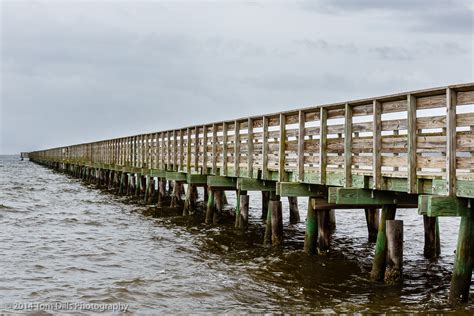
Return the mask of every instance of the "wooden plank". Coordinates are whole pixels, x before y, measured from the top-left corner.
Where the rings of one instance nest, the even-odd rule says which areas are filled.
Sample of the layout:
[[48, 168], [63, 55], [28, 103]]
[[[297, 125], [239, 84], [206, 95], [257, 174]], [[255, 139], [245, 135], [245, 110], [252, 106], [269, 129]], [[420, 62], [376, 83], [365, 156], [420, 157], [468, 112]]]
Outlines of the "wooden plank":
[[297, 165], [298, 169], [298, 181], [300, 182], [304, 182], [304, 160], [305, 156], [304, 147], [305, 139], [304, 141], [305, 133], [305, 114], [304, 112], [300, 110], [298, 116], [299, 116], [298, 139], [298, 161]]
[[205, 124], [203, 127], [203, 151], [202, 170], [202, 174], [207, 174], [208, 172], [207, 164], [208, 162], [208, 132], [207, 127]]
[[253, 126], [253, 122], [252, 118], [248, 118], [248, 124], [247, 145], [247, 161], [248, 167], [247, 165], [248, 173], [248, 177], [253, 177], [253, 159], [254, 145]]
[[206, 185], [207, 183], [207, 175], [195, 174], [187, 174], [187, 183], [189, 184], [202, 185]]
[[233, 177], [215, 176], [208, 176], [207, 179], [207, 183], [208, 187], [215, 187], [231, 189], [236, 189], [237, 187], [237, 178]]
[[381, 106], [379, 101], [375, 100], [373, 102], [373, 162], [372, 169], [374, 182], [372, 183], [374, 184], [373, 188], [377, 190], [381, 189], [382, 182], [381, 167], [381, 151], [382, 147], [381, 132]]
[[407, 132], [408, 148], [408, 155], [407, 153], [408, 161], [408, 193], [418, 193], [416, 182], [417, 184], [417, 131], [416, 104], [416, 100], [415, 96], [409, 94], [407, 97], [408, 107], [407, 112], [408, 128]]
[[236, 121], [234, 123], [234, 173], [236, 177], [240, 176], [240, 122]]
[[[470, 180], [460, 180], [458, 179], [456, 183], [456, 197], [474, 198], [474, 181]], [[445, 195], [447, 190], [447, 184], [445, 179], [432, 179], [432, 194]]]
[[425, 129], [444, 128], [446, 125], [446, 116], [432, 116], [430, 117], [423, 117], [417, 118], [416, 127], [416, 129]]
[[473, 216], [474, 214], [473, 209], [468, 207], [468, 199], [454, 197], [431, 195], [422, 196], [418, 199], [422, 199], [422, 203], [420, 204], [421, 210], [419, 210], [419, 213], [424, 214], [431, 217], [444, 216]]
[[474, 102], [474, 91], [467, 91], [463, 92], [459, 91], [461, 92], [457, 92], [457, 103], [458, 105], [462, 105], [473, 104]]
[[320, 175], [320, 179], [319, 184], [326, 184], [327, 162], [327, 120], [328, 114], [326, 108], [320, 107], [320, 129], [319, 152], [319, 163]]
[[146, 160], [146, 135], [142, 135], [141, 140], [141, 167], [144, 168], [145, 168]]
[[214, 124], [212, 126], [212, 174], [216, 175], [217, 173], [217, 126], [218, 125]]
[[349, 188], [337, 188], [336, 193], [336, 204], [363, 205], [387, 205], [391, 204], [398, 205], [396, 204], [418, 206], [418, 200], [416, 195], [410, 195], [402, 192], [384, 191], [376, 191], [367, 189]]
[[[165, 178], [166, 176], [166, 171], [162, 170], [153, 169], [155, 170], [150, 170], [149, 175], [155, 177]], [[126, 169], [122, 171], [126, 172], [131, 172], [130, 169], [131, 168], [126, 168]]]
[[229, 175], [228, 174], [228, 125], [225, 121], [223, 124], [223, 146], [222, 157], [223, 161], [222, 163], [223, 167], [223, 171], [221, 171], [221, 175], [222, 174], [225, 176]]
[[177, 131], [175, 130], [173, 130], [173, 166], [172, 170], [177, 171], [178, 171], [178, 164], [177, 166], [178, 158], [178, 153], [177, 136]]
[[269, 181], [257, 179], [245, 178], [238, 178], [237, 183], [237, 189], [243, 191], [260, 191], [271, 192], [276, 191], [276, 182], [274, 181]]
[[180, 133], [179, 140], [179, 157], [178, 162], [179, 160], [179, 166], [178, 170], [183, 172], [184, 168], [183, 164], [184, 160], [184, 139], [183, 130], [180, 130], [179, 133]]
[[433, 96], [417, 97], [417, 109], [428, 109], [433, 108], [444, 107], [446, 104], [446, 99], [444, 95], [437, 95]]
[[446, 93], [446, 102], [447, 108], [446, 123], [446, 168], [447, 190], [447, 194], [450, 196], [454, 196], [456, 191], [456, 103], [457, 99], [456, 97], [456, 93], [452, 88], [447, 88]]
[[194, 166], [195, 172], [199, 172], [199, 127], [197, 126], [195, 127], [194, 152]]
[[262, 134], [263, 132], [262, 139], [262, 179], [268, 179], [268, 174], [269, 176], [268, 169], [268, 121], [268, 117], [264, 116], [263, 115], [262, 122]]
[[191, 144], [191, 128], [187, 128], [187, 158], [186, 156], [187, 163], [187, 167], [186, 169], [188, 174], [192, 173], [191, 172], [191, 151], [192, 153]]
[[344, 133], [344, 161], [345, 183], [345, 187], [352, 187], [352, 107], [346, 103], [345, 106], [345, 110]]
[[279, 177], [279, 181], [285, 181], [286, 177], [285, 164], [285, 153], [286, 131], [286, 124], [285, 115], [281, 114], [279, 118], [280, 122], [280, 130], [279, 139], [279, 149], [278, 156], [279, 158], [278, 163]]
[[184, 172], [167, 171], [166, 174], [166, 178], [167, 180], [178, 181], [187, 181], [187, 174]]
[[170, 168], [171, 162], [171, 139], [170, 132], [168, 131], [166, 132], [167, 138], [166, 146], [167, 154], [167, 161], [166, 170], [171, 170], [171, 166]]
[[327, 187], [322, 185], [314, 184], [309, 184], [289, 182], [277, 182], [277, 190], [276, 194], [281, 196], [290, 197], [321, 197], [327, 195]]

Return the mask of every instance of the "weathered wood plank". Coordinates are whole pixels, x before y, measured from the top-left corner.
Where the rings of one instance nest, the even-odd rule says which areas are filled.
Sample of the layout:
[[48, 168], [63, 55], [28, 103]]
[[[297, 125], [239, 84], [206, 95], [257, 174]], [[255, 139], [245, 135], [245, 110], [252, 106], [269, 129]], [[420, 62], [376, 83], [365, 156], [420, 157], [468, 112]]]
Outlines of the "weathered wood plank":
[[194, 151], [194, 166], [195, 172], [199, 172], [199, 128], [197, 125], [195, 128]]
[[248, 173], [248, 177], [253, 177], [253, 163], [254, 145], [253, 126], [253, 122], [252, 118], [248, 118], [248, 124], [247, 145], [247, 161], [248, 167], [247, 165]]
[[240, 142], [241, 144], [240, 137], [240, 122], [236, 121], [234, 123], [234, 173], [236, 177], [240, 177], [240, 162], [241, 158], [240, 151]]
[[400, 192], [388, 191], [375, 191], [366, 189], [350, 188], [336, 188], [336, 204], [346, 204], [355, 205], [359, 204], [364, 205], [386, 205], [393, 204], [412, 205], [417, 206], [418, 204], [417, 196], [404, 193]]
[[221, 175], [222, 174], [225, 176], [229, 175], [228, 174], [228, 125], [225, 121], [223, 124], [222, 130], [223, 128], [223, 149], [222, 154], [223, 160], [222, 165], [223, 171], [221, 171]]
[[263, 122], [262, 131], [263, 135], [262, 154], [262, 179], [268, 179], [268, 174], [269, 176], [268, 169], [268, 149], [269, 151], [268, 144], [268, 117], [264, 116], [263, 116], [262, 120]]
[[303, 111], [299, 111], [299, 117], [298, 138], [298, 181], [303, 182], [304, 180], [304, 148], [305, 138], [304, 140], [305, 134], [305, 114]]
[[187, 154], [186, 161], [187, 159], [186, 165], [186, 169], [188, 174], [192, 173], [191, 172], [191, 155], [192, 151], [191, 144], [192, 146], [191, 139], [191, 128], [187, 128]]
[[349, 104], [345, 104], [345, 113], [344, 136], [344, 161], [345, 183], [345, 187], [352, 187], [352, 108]]
[[207, 125], [204, 125], [203, 128], [203, 143], [202, 148], [203, 146], [202, 157], [203, 157], [202, 162], [202, 174], [208, 174], [208, 170], [207, 166], [208, 162], [208, 129]]
[[468, 207], [468, 199], [459, 198], [455, 197], [444, 196], [430, 195], [419, 195], [419, 214], [427, 215], [431, 217], [444, 216], [470, 216], [474, 215], [474, 210]]
[[280, 131], [279, 140], [279, 162], [278, 160], [279, 166], [279, 181], [285, 181], [287, 176], [286, 174], [285, 167], [285, 153], [286, 131], [286, 120], [285, 115], [281, 114], [280, 115], [280, 128], [279, 133]]
[[416, 184], [417, 178], [417, 146], [416, 139], [417, 130], [416, 107], [416, 98], [412, 95], [407, 95], [408, 109], [407, 115], [408, 125], [407, 135], [408, 139], [408, 170], [408, 193], [417, 193], [417, 188]]
[[212, 188], [215, 187], [232, 189], [236, 189], [237, 187], [237, 178], [233, 177], [215, 176], [208, 176], [207, 179], [207, 183], [208, 187]]
[[189, 184], [202, 185], [206, 185], [207, 183], [207, 175], [193, 174], [187, 174], [187, 183]]
[[218, 125], [214, 124], [212, 126], [212, 174], [216, 175], [217, 173], [217, 126]]
[[319, 161], [320, 175], [320, 179], [319, 184], [326, 184], [327, 162], [327, 120], [328, 116], [327, 109], [321, 107], [320, 112], [320, 129], [319, 152]]
[[185, 172], [181, 172], [167, 171], [166, 174], [166, 178], [167, 180], [176, 181], [183, 181], [183, 182], [187, 181], [187, 175]]
[[277, 182], [277, 190], [276, 194], [281, 196], [288, 197], [304, 197], [302, 196], [311, 197], [321, 197], [327, 194], [327, 187], [321, 185], [315, 184], [308, 184], [289, 182]]
[[243, 191], [254, 191], [271, 192], [276, 191], [276, 182], [274, 181], [269, 181], [256, 179], [246, 178], [238, 178], [237, 183], [237, 189]]
[[381, 166], [381, 151], [382, 147], [381, 132], [381, 106], [379, 101], [375, 100], [373, 102], [373, 162], [372, 169], [374, 181], [374, 189], [380, 190], [382, 185]]
[[447, 195], [454, 196], [456, 191], [456, 103], [457, 99], [456, 97], [456, 93], [453, 89], [449, 88], [446, 91], [446, 102], [447, 108], [446, 123], [446, 143], [446, 168], [447, 190]]

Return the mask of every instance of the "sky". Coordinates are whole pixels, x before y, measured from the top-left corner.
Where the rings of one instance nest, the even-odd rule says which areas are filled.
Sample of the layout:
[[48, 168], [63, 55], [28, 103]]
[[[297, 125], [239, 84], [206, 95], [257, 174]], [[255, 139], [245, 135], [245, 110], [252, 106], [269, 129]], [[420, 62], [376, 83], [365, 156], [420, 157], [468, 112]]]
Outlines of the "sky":
[[396, 1], [360, 0], [266, 1], [138, 1], [128, 2], [106, 1], [0, 1], [0, 154], [9, 154], [188, 126], [328, 103], [474, 81], [474, 2], [470, 0], [400, 0]]

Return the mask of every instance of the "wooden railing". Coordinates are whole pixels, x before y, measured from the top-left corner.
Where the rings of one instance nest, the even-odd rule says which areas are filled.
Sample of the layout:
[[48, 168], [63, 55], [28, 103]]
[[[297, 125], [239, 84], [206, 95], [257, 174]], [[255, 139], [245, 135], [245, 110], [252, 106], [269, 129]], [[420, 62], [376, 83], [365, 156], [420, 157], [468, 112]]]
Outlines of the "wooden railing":
[[[357, 181], [370, 181], [370, 188], [385, 189], [384, 182], [391, 178], [405, 178], [407, 193], [418, 193], [423, 185], [422, 179], [442, 179], [445, 185], [442, 189], [444, 195], [460, 195], [457, 180], [474, 187], [474, 83], [469, 83], [333, 104], [317, 106], [284, 112], [138, 135], [31, 152], [30, 158], [89, 165], [112, 165], [127, 168], [138, 168], [240, 177], [248, 177], [279, 181], [290, 181], [351, 187], [357, 185]], [[474, 197], [474, 189], [470, 188], [463, 196]]]

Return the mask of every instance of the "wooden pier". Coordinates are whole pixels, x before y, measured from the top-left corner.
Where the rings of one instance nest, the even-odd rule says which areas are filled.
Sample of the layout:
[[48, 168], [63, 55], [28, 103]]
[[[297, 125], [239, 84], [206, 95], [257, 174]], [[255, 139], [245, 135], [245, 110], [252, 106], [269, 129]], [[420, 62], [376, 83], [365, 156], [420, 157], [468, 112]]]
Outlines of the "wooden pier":
[[263, 202], [262, 218], [267, 221], [264, 243], [278, 245], [284, 242], [281, 197], [289, 197], [293, 222], [299, 220], [296, 197], [308, 198], [308, 208], [304, 249], [309, 254], [326, 252], [330, 246], [330, 236], [334, 223], [334, 210], [352, 208], [365, 209], [369, 238], [376, 239], [375, 254], [371, 276], [374, 281], [396, 282], [401, 279], [403, 223], [394, 222], [397, 208], [416, 208], [423, 219], [425, 234], [425, 256], [433, 258], [440, 254], [438, 216], [461, 216], [461, 222], [449, 299], [452, 304], [468, 301], [474, 258], [474, 102], [474, 83], [469, 83], [325, 105], [157, 132], [30, 152], [28, 156], [31, 160], [100, 184], [117, 188], [118, 193], [143, 196], [146, 201], [165, 205], [167, 183], [172, 188], [170, 204], [183, 209], [183, 215], [194, 213], [196, 205], [197, 187], [204, 187], [207, 204], [206, 223], [219, 223], [226, 190], [237, 191], [236, 227], [244, 229], [248, 224], [249, 191], [261, 191]]

